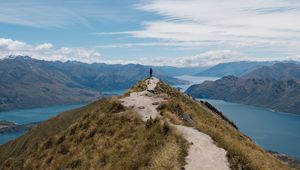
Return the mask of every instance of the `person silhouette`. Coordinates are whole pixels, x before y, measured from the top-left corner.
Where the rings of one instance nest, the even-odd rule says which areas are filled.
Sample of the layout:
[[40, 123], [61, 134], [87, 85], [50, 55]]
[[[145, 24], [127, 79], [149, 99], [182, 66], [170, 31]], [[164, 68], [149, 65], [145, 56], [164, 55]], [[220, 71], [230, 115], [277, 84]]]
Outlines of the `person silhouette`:
[[153, 71], [151, 67], [150, 69], [150, 77], [152, 77], [153, 73]]

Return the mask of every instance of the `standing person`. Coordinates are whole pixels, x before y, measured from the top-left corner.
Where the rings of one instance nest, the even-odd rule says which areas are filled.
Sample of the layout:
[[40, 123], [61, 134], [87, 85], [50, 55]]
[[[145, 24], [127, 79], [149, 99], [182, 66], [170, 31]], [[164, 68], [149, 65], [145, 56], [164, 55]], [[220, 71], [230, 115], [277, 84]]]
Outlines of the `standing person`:
[[151, 67], [150, 69], [150, 77], [152, 77], [153, 73], [153, 71]]

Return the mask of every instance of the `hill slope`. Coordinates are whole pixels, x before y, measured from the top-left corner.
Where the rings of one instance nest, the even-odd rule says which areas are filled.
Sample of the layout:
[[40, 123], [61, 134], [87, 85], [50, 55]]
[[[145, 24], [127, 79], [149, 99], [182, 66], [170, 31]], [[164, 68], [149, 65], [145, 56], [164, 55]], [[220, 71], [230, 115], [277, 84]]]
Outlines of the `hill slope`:
[[[35, 107], [59, 104], [64, 104], [86, 102], [91, 101], [101, 96], [101, 92], [106, 91], [125, 89], [129, 88], [139, 80], [148, 76], [148, 71], [149, 67], [140, 65], [135, 65], [131, 64], [125, 65], [89, 64], [74, 62], [50, 62], [38, 60], [27, 57], [18, 56], [18, 57], [8, 59], [0, 60], [0, 110], [16, 108], [22, 108]], [[181, 84], [187, 82], [170, 77], [158, 72], [156, 75], [171, 84]]]
[[[191, 132], [192, 136], [196, 137], [200, 134], [206, 135], [210, 145], [219, 150], [225, 150], [227, 154], [224, 158], [228, 160], [231, 169], [290, 169], [288, 167], [258, 146], [249, 138], [238, 131], [230, 121], [210, 105], [195, 101], [160, 81], [150, 80], [142, 81], [131, 89], [123, 97], [102, 99], [85, 107], [71, 111], [65, 112], [41, 124], [16, 140], [0, 146], [0, 165], [5, 169], [55, 169], [59, 168], [76, 169], [182, 169], [183, 165], [187, 170], [192, 166], [205, 168], [206, 164], [215, 169], [223, 163], [215, 156], [209, 162], [205, 157], [214, 153], [211, 149], [200, 148], [196, 149], [206, 138], [193, 138], [192, 142], [187, 135]], [[136, 97], [140, 102], [127, 103]], [[155, 118], [147, 117], [148, 113], [155, 113]], [[193, 153], [202, 153], [198, 155], [193, 157]], [[145, 103], [139, 106], [135, 103]], [[152, 104], [152, 100], [157, 101]], [[182, 129], [187, 129], [188, 133]]]
[[245, 74], [263, 66], [268, 66], [273, 64], [275, 62], [259, 62], [241, 61], [243, 62], [238, 62], [222, 63], [212, 67], [208, 69], [203, 71], [196, 74], [194, 75], [199, 76], [217, 77], [221, 77], [230, 75], [239, 76]]
[[5, 59], [0, 61], [0, 110], [16, 108], [21, 108], [59, 104], [64, 104], [86, 102], [93, 100], [100, 96], [100, 93], [89, 88], [86, 88], [82, 85], [74, 81], [69, 77], [62, 73], [61, 71], [42, 61], [34, 60], [28, 57], [18, 57], [14, 59]]
[[296, 81], [299, 81], [300, 79], [300, 64], [291, 63], [285, 62], [280, 62], [282, 63], [277, 63], [271, 66], [265, 66], [243, 75], [241, 77], [245, 79], [268, 79], [283, 80], [288, 80], [292, 79]]
[[201, 98], [218, 99], [233, 102], [265, 107], [280, 111], [293, 113], [300, 114], [300, 86], [299, 82], [300, 78], [300, 65], [289, 63], [277, 63], [276, 65], [260, 68], [242, 76], [240, 78], [233, 76], [227, 76], [220, 79], [216, 81], [207, 81], [199, 85], [194, 85], [187, 89], [187, 93], [195, 97]]

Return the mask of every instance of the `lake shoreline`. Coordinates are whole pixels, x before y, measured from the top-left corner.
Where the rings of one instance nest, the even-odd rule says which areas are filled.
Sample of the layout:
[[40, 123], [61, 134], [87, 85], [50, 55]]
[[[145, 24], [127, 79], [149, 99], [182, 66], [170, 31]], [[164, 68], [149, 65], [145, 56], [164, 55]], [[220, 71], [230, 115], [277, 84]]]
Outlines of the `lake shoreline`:
[[34, 122], [26, 124], [17, 124], [13, 122], [11, 122], [4, 120], [0, 120], [0, 135], [4, 135], [5, 134], [19, 132], [23, 131], [27, 131], [31, 129], [41, 123], [42, 122]]
[[287, 112], [284, 112], [277, 110], [272, 109], [267, 107], [252, 105], [244, 103], [233, 102], [219, 99], [207, 98], [196, 98], [194, 99], [201, 100], [212, 100], [221, 101], [234, 104], [238, 104], [243, 105], [249, 107], [259, 108], [262, 109], [266, 109], [270, 111], [276, 113], [274, 112], [281, 114], [293, 116], [299, 116], [300, 118], [300, 114]]
[[[300, 143], [300, 134], [298, 133], [300, 129], [300, 115], [293, 114], [291, 113], [279, 112], [261, 107], [223, 101], [219, 100], [201, 99], [202, 100], [206, 100], [220, 111], [238, 126], [241, 131], [251, 138], [265, 149], [279, 152], [280, 153], [284, 153], [293, 157], [300, 159], [300, 146], [297, 144]], [[2, 119], [14, 122], [18, 124], [26, 124], [46, 120], [64, 111], [84, 106], [87, 103], [79, 105], [66, 105], [22, 110], [22, 109], [11, 110], [11, 111], [0, 112], [0, 120]], [[0, 144], [6, 141], [12, 140], [21, 135], [19, 132], [14, 136], [12, 132], [5, 136], [0, 136]], [[108, 92], [111, 94], [118, 94], [125, 89], [114, 92]], [[207, 78], [195, 77], [199, 78], [199, 82], [203, 82]], [[195, 79], [190, 82], [197, 83]], [[192, 76], [188, 76], [192, 78], [196, 78]], [[210, 79], [217, 79], [215, 77]], [[178, 87], [177, 85], [172, 87]]]
[[[300, 133], [299, 135], [300, 127], [300, 115], [298, 114], [283, 112], [279, 112], [265, 107], [249, 105], [240, 103], [235, 103], [227, 102], [222, 100], [206, 99], [200, 99], [206, 101], [207, 101], [215, 107], [238, 126], [239, 130], [248, 136], [265, 149], [268, 150], [276, 151], [280, 153], [284, 153], [292, 157], [297, 157], [295, 158], [300, 159]], [[188, 85], [190, 86], [194, 84], [200, 84], [205, 81], [206, 78], [194, 76], [181, 76], [176, 78], [182, 78], [186, 80], [192, 80], [193, 84]], [[215, 77], [209, 77], [208, 81], [209, 80], [218, 79]], [[183, 91], [189, 87], [187, 86], [183, 86]]]
[[9, 128], [4, 130], [3, 128], [3, 133], [0, 133], [0, 144], [3, 144], [16, 138], [22, 135], [35, 125], [40, 122], [44, 121], [61, 113], [65, 111], [75, 109], [87, 105], [87, 103], [80, 103], [82, 104], [60, 105], [29, 109], [17, 109], [6, 111], [4, 111], [0, 112], [0, 120], [4, 120], [7, 122], [11, 122]]
[[291, 157], [295, 157], [300, 160], [300, 146], [296, 144], [300, 142], [300, 137], [297, 132], [300, 128], [300, 116], [292, 113], [276, 112], [270, 110], [262, 107], [258, 107], [244, 104], [227, 102], [222, 100], [208, 99], [196, 99], [199, 100], [206, 101], [215, 107], [236, 124], [241, 131], [253, 139], [257, 143], [267, 150], [275, 151], [279, 153], [288, 155]]

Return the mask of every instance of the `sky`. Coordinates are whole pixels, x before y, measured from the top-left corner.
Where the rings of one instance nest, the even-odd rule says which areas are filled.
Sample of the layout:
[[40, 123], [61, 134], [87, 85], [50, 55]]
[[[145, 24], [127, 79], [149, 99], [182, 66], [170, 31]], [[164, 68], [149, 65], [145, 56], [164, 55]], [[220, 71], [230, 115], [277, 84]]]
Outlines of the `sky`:
[[54, 61], [65, 61], [72, 60], [89, 63], [100, 62], [115, 64], [137, 63], [151, 65], [165, 65], [183, 67], [209, 66], [224, 62], [241, 61], [247, 60], [252, 61], [300, 60], [300, 0], [294, 0], [155, 0], [124, 0], [120, 1], [106, 0], [52, 0], [48, 2], [41, 0], [0, 0], [0, 58], [4, 58], [10, 55], [27, 55], [38, 59]]

